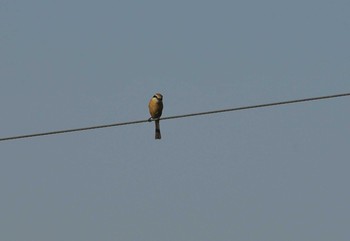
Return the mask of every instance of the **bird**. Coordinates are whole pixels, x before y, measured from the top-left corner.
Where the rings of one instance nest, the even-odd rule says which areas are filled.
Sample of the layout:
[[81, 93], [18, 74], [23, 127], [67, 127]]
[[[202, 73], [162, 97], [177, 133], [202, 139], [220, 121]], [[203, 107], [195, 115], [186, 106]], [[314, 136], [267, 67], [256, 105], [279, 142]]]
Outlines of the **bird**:
[[149, 112], [151, 116], [148, 120], [150, 121], [154, 120], [155, 122], [155, 139], [161, 139], [161, 135], [159, 121], [160, 116], [161, 118], [163, 107], [163, 98], [162, 94], [158, 93], [157, 93], [155, 94], [154, 94], [150, 101], [148, 106], [149, 108]]

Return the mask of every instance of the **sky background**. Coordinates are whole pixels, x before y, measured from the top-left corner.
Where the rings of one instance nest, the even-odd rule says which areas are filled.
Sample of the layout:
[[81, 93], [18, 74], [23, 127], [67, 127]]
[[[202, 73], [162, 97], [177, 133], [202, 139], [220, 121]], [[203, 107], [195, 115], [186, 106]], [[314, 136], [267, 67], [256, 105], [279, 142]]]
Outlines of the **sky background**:
[[[350, 199], [349, 184], [350, 128], [349, 97], [335, 99], [172, 120], [161, 121], [162, 140], [154, 141], [154, 123], [149, 123], [4, 142], [0, 142], [0, 241], [72, 240], [175, 241], [231, 240], [288, 241], [349, 241]], [[0, 0], [0, 109], [1, 137], [145, 119], [149, 117], [147, 105], [153, 93], [160, 92], [164, 97], [164, 116], [168, 116], [332, 94], [350, 92], [350, 2], [345, 0], [247, 1], [187, 1], [30, 0]]]

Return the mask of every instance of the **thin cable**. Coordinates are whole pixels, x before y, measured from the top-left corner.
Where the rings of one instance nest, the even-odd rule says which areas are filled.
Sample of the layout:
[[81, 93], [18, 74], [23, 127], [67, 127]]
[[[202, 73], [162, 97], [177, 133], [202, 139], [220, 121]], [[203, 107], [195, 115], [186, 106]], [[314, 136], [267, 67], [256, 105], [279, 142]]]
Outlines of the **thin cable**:
[[303, 102], [314, 101], [325, 99], [328, 99], [341, 97], [350, 96], [350, 93], [342, 93], [344, 94], [339, 94], [324, 96], [308, 98], [292, 100], [277, 102], [262, 104], [247, 106], [233, 108], [227, 109], [218, 110], [188, 114], [175, 116], [160, 118], [160, 120], [174, 119], [178, 118], [182, 118], [201, 115], [206, 115], [219, 113], [226, 112], [236, 111], [249, 109], [253, 109], [273, 106], [290, 104]]
[[[168, 120], [172, 119], [185, 118], [195, 116], [215, 114], [219, 113], [236, 111], [243, 110], [260, 108], [267, 107], [297, 103], [304, 102], [335, 98], [341, 97], [350, 96], [350, 93], [342, 93], [344, 94], [339, 94], [323, 96], [308, 98], [291, 100], [285, 101], [254, 105], [233, 108], [202, 112], [180, 115], [172, 116], [160, 118], [160, 120]], [[0, 141], [6, 141], [18, 139], [30, 138], [34, 137], [51, 135], [83, 131], [113, 127], [125, 125], [130, 125], [144, 123], [150, 121], [147, 119], [143, 120], [133, 121], [110, 124], [102, 125], [87, 127], [71, 129], [62, 130], [32, 134], [15, 136], [0, 138]]]

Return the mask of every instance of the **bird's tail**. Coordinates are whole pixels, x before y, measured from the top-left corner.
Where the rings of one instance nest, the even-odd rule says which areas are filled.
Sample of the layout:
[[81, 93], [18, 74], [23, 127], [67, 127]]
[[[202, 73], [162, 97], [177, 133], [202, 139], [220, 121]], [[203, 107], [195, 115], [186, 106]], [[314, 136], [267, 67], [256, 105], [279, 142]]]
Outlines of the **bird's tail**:
[[161, 134], [160, 129], [159, 120], [155, 120], [155, 139], [161, 139]]

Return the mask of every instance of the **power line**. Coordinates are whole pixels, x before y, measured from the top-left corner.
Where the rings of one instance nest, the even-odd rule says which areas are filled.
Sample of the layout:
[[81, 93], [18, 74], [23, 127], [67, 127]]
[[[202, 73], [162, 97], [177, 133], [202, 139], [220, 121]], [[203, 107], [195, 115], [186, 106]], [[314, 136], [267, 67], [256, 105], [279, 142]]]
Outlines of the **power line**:
[[[326, 99], [336, 98], [341, 97], [350, 96], [350, 93], [344, 93], [342, 94], [338, 94], [323, 96], [308, 98], [291, 100], [261, 104], [240, 107], [225, 109], [210, 111], [194, 113], [181, 115], [172, 116], [160, 118], [160, 120], [167, 120], [174, 119], [191, 117], [195, 116], [215, 114], [219, 113], [236, 111], [243, 110], [260, 108], [298, 103], [312, 101], [316, 101]], [[75, 132], [85, 131], [89, 130], [106, 128], [126, 125], [130, 125], [144, 123], [150, 121], [147, 119], [143, 120], [139, 120], [135, 121], [123, 122], [111, 124], [101, 125], [86, 127], [71, 129], [62, 130], [31, 134], [14, 136], [2, 138], [0, 138], [0, 141], [6, 141], [18, 139], [30, 138], [34, 137], [51, 135]]]
[[268, 103], [264, 104], [260, 104], [248, 106], [239, 107], [227, 109], [218, 110], [189, 114], [174, 116], [161, 118], [161, 120], [174, 119], [178, 118], [182, 118], [201, 115], [217, 114], [218, 113], [236, 111], [243, 110], [260, 108], [273, 106], [290, 104], [303, 102], [314, 101], [325, 99], [328, 99], [341, 97], [350, 96], [350, 93], [342, 93], [344, 94], [339, 94], [323, 96], [308, 98], [291, 100], [278, 102]]

